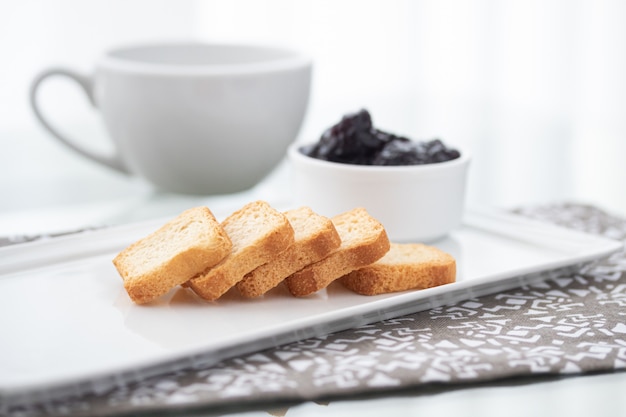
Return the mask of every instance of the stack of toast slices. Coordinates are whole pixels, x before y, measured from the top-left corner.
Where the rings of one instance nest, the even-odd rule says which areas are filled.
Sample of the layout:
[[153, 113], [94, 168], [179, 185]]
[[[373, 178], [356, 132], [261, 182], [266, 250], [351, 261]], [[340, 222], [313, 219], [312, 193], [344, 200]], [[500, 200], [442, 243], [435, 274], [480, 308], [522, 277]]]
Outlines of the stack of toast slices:
[[279, 285], [285, 285], [293, 296], [303, 297], [316, 293], [337, 280], [354, 292], [365, 295], [374, 295], [416, 289], [422, 289], [454, 282], [456, 277], [456, 262], [452, 256], [434, 247], [416, 243], [390, 243], [383, 225], [375, 219], [363, 208], [356, 208], [331, 218], [324, 217], [306, 206], [280, 213], [264, 201], [253, 201], [238, 210], [219, 223], [208, 207], [195, 207], [185, 211], [153, 233], [130, 245], [114, 258], [113, 263], [123, 279], [125, 289], [134, 303], [145, 304], [159, 298], [178, 286], [186, 287], [205, 300], [214, 302], [234, 287], [245, 298], [259, 297]]

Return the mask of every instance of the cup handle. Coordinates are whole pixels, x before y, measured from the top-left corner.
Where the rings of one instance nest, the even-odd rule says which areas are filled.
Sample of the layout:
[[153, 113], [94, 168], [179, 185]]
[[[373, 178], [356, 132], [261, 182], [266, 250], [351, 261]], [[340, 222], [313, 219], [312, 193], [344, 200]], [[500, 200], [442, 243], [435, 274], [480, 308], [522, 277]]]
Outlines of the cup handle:
[[37, 92], [40, 85], [47, 79], [54, 76], [63, 76], [71, 79], [79, 84], [87, 96], [90, 102], [94, 107], [96, 106], [93, 93], [93, 82], [91, 78], [68, 69], [58, 68], [54, 68], [43, 71], [32, 82], [30, 90], [30, 103], [33, 111], [36, 117], [39, 121], [55, 138], [68, 147], [80, 154], [101, 164], [128, 175], [129, 171], [120, 157], [117, 150], [113, 156], [95, 153], [78, 145], [60, 133], [43, 115], [39, 107], [37, 100]]

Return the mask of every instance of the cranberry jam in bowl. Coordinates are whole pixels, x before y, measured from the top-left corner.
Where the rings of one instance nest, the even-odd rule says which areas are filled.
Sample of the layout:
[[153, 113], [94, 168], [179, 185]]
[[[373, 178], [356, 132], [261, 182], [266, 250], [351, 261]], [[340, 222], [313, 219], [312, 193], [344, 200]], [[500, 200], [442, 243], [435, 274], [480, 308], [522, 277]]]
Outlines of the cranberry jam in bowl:
[[363, 110], [343, 117], [340, 122], [326, 130], [317, 142], [308, 144], [293, 143], [287, 152], [292, 172], [294, 202], [298, 205], [307, 205], [320, 214], [331, 217], [356, 207], [362, 207], [383, 224], [391, 240], [397, 242], [430, 242], [438, 240], [460, 225], [464, 209], [467, 172], [471, 158], [467, 151], [447, 144], [440, 140], [415, 141], [376, 129], [368, 112]]

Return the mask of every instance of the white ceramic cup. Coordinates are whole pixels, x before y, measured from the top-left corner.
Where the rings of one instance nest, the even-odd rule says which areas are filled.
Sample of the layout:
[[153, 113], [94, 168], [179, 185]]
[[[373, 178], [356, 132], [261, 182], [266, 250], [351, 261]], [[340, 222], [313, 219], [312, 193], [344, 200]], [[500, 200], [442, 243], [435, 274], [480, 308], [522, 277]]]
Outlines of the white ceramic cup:
[[324, 161], [304, 155], [299, 150], [304, 144], [295, 143], [290, 146], [288, 152], [292, 173], [294, 204], [299, 205], [306, 205], [321, 214], [330, 217], [357, 207], [363, 207], [384, 226], [390, 239], [395, 242], [431, 242], [442, 238], [461, 224], [464, 205], [467, 173], [470, 161], [470, 157], [467, 151], [461, 151], [461, 157], [450, 161], [432, 164], [404, 166], [375, 166], [355, 165]]
[[[84, 75], [68, 69], [54, 68], [44, 71], [33, 81], [30, 94], [31, 104], [36, 117], [53, 136], [83, 156], [121, 172], [142, 177], [160, 189], [172, 192], [195, 194], [213, 194], [237, 192], [252, 187], [274, 168], [284, 156], [287, 148], [296, 138], [304, 118], [309, 101], [312, 62], [309, 58], [294, 51], [272, 47], [191, 43], [166, 43], [124, 47], [107, 52], [97, 64], [93, 75]], [[115, 150], [113, 155], [98, 154], [78, 144], [63, 134], [43, 115], [37, 100], [38, 89], [45, 80], [55, 76], [68, 77], [78, 83], [101, 114]]]

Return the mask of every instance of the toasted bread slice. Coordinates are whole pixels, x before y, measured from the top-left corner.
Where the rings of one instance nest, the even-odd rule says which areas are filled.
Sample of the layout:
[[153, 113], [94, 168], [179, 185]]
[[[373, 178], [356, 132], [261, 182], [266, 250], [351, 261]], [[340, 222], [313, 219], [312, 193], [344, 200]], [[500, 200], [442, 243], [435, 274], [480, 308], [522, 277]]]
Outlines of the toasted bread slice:
[[121, 252], [113, 259], [113, 263], [124, 281], [124, 287], [133, 301], [140, 304], [150, 302], [199, 273], [217, 264], [230, 253], [232, 244], [230, 239], [207, 207], [196, 207], [185, 211], [153, 233], [132, 244]]
[[451, 255], [434, 247], [421, 244], [402, 244], [392, 243], [390, 251], [382, 258], [373, 264], [354, 271], [342, 277], [339, 281], [352, 291], [365, 295], [372, 295], [416, 289], [424, 289], [454, 282], [456, 278], [456, 261]]
[[382, 224], [370, 216], [364, 208], [356, 208], [331, 218], [342, 241], [340, 247], [321, 260], [308, 266], [286, 278], [285, 283], [293, 296], [304, 296], [312, 294], [328, 286], [331, 282], [352, 271], [370, 264], [381, 258], [390, 249], [390, 242]]
[[308, 207], [301, 207], [297, 209], [286, 211], [285, 215], [293, 227], [295, 234], [295, 243], [269, 262], [260, 266], [245, 276], [243, 280], [237, 283], [237, 288], [243, 296], [250, 298], [260, 296], [278, 285], [287, 277], [306, 266], [322, 259], [341, 245], [341, 239], [334, 225], [331, 220], [314, 212]]
[[226, 218], [221, 225], [232, 241], [233, 245], [231, 253], [217, 265], [206, 272], [189, 280], [187, 286], [204, 299], [212, 301], [217, 299], [231, 288], [247, 274], [262, 264], [266, 263], [293, 244], [295, 240], [293, 228], [285, 216], [263, 201], [256, 201], [246, 205]]

